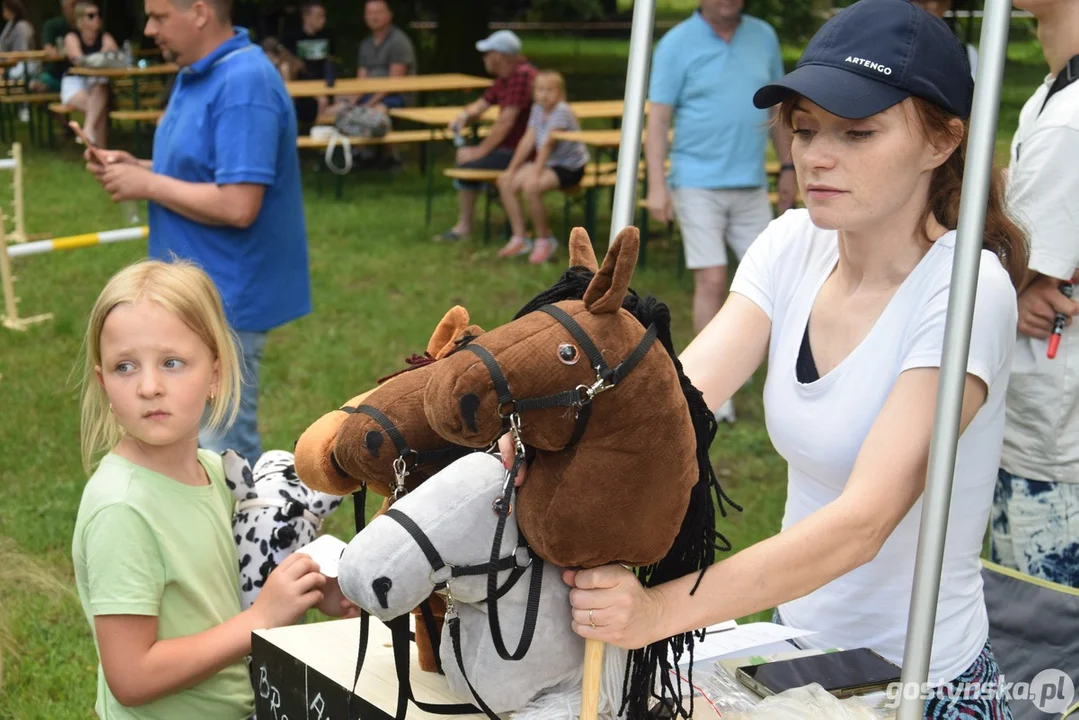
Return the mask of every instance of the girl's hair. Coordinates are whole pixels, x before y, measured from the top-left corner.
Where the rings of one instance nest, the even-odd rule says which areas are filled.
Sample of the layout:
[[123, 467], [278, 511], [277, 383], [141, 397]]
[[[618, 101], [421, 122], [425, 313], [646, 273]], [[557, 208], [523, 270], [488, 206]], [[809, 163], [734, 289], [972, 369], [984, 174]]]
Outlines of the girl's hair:
[[565, 100], [566, 96], [565, 81], [561, 73], [555, 70], [544, 70], [537, 73], [534, 79], [534, 84], [538, 82], [542, 79], [546, 79], [555, 83], [559, 89], [561, 97]]
[[101, 336], [108, 315], [119, 305], [146, 301], [155, 302], [174, 314], [190, 328], [210, 350], [218, 365], [218, 389], [210, 403], [209, 426], [215, 430], [232, 422], [237, 415], [241, 388], [240, 366], [235, 341], [227, 322], [220, 297], [211, 279], [199, 268], [190, 262], [177, 260], [169, 262], [146, 260], [135, 263], [115, 274], [105, 286], [91, 310], [84, 342], [84, 363], [81, 417], [81, 446], [84, 469], [89, 473], [96, 456], [113, 448], [123, 436], [123, 430], [111, 412], [107, 394], [96, 378], [96, 369], [102, 365]]
[[[924, 219], [932, 215], [948, 230], [957, 229], [961, 193], [970, 122], [963, 120], [959, 129], [952, 123], [957, 117], [928, 101], [912, 95], [911, 100], [926, 138], [943, 137], [960, 140], [958, 147], [932, 174]], [[1002, 173], [994, 166], [991, 172], [983, 235], [983, 247], [996, 254], [1018, 290], [1026, 273], [1029, 253], [1026, 234], [1005, 210]], [[782, 103], [778, 120], [791, 128], [793, 111], [800, 96], [793, 94]]]

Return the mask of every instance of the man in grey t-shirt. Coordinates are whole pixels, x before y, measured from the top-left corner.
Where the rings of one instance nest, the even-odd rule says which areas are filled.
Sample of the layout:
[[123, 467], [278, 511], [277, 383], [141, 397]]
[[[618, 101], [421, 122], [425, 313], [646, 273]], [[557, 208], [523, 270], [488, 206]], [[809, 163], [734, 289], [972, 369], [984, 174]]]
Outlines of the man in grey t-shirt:
[[[406, 33], [393, 24], [393, 15], [386, 0], [366, 0], [364, 7], [364, 19], [372, 34], [360, 44], [358, 78], [397, 77], [416, 74], [416, 53], [412, 42]], [[414, 100], [410, 94], [396, 93], [378, 93], [364, 96], [357, 100], [359, 104], [385, 111], [389, 108], [398, 108], [413, 104]]]

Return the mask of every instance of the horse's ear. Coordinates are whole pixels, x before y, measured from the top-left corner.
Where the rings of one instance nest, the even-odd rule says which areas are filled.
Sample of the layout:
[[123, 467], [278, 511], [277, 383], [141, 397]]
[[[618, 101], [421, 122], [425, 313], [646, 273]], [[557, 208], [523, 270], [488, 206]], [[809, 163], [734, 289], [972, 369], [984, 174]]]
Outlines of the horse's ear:
[[435, 330], [427, 347], [427, 353], [433, 357], [437, 357], [452, 348], [457, 337], [469, 324], [469, 313], [463, 306], [454, 306], [445, 315]]
[[629, 286], [636, 263], [639, 249], [639, 230], [631, 226], [623, 229], [618, 235], [610, 247], [601, 267], [590, 283], [583, 297], [584, 303], [592, 314], [614, 313], [619, 310]]
[[571, 232], [569, 243], [569, 267], [583, 266], [594, 272], [598, 272], [598, 263], [590, 239], [586, 230], [580, 227], [575, 227]]

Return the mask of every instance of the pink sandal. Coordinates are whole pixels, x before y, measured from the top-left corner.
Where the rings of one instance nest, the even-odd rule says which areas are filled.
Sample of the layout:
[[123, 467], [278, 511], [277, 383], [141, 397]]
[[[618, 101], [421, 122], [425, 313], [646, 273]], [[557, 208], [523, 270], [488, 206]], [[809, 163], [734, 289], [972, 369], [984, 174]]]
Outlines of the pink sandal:
[[534, 247], [529, 257], [529, 262], [533, 264], [543, 264], [551, 259], [557, 249], [558, 243], [554, 237], [538, 238], [534, 243]]
[[533, 249], [533, 244], [530, 238], [520, 236], [512, 236], [510, 240], [497, 252], [500, 257], [514, 257], [529, 254]]

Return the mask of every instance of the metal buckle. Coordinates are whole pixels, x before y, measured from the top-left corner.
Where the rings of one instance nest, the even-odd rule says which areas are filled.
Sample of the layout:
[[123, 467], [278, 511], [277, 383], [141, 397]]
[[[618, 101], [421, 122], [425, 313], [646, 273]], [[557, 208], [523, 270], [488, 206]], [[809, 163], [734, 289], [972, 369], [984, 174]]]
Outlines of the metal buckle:
[[285, 501], [285, 502], [281, 509], [282, 514], [287, 518], [292, 519], [302, 516], [306, 508], [302, 503], [290, 499]]
[[[534, 559], [534, 556], [530, 548], [526, 546], [519, 546], [514, 553], [516, 567], [523, 569], [528, 568], [532, 563]], [[522, 553], [526, 562], [522, 562]]]
[[409, 492], [405, 484], [405, 479], [409, 473], [406, 462], [402, 456], [399, 456], [393, 460], [393, 468], [396, 482], [393, 491], [393, 499], [397, 501]]

